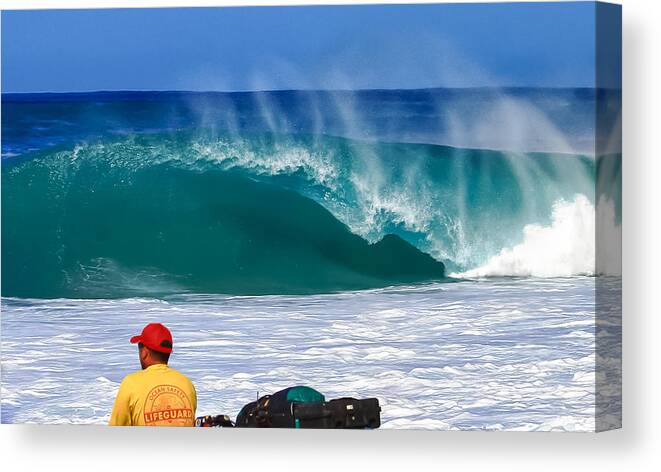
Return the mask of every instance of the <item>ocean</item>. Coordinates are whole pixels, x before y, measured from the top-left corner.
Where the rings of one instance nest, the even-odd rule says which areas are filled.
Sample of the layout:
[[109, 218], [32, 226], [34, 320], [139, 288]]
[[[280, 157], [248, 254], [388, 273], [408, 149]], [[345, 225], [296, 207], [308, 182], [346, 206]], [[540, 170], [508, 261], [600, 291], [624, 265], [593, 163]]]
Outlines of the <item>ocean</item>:
[[[595, 326], [596, 280], [619, 272], [618, 258], [595, 267], [595, 227], [604, 224], [611, 235], [621, 230], [621, 190], [614, 188], [595, 196], [597, 170], [619, 176], [619, 158], [595, 156], [595, 103], [600, 92], [589, 89], [430, 89], [426, 90], [296, 91], [223, 93], [137, 92], [2, 95], [2, 423], [106, 423], [119, 382], [140, 364], [128, 338], [148, 322], [161, 321], [174, 331], [173, 365], [191, 377], [199, 393], [198, 414], [235, 413], [256, 396], [301, 383], [333, 396], [379, 397], [384, 428], [548, 430], [595, 430], [595, 411], [607, 423], [617, 424], [618, 388], [601, 389], [597, 399], [595, 364], [619, 359], [620, 324]], [[607, 347], [597, 355], [594, 349], [598, 339]]]

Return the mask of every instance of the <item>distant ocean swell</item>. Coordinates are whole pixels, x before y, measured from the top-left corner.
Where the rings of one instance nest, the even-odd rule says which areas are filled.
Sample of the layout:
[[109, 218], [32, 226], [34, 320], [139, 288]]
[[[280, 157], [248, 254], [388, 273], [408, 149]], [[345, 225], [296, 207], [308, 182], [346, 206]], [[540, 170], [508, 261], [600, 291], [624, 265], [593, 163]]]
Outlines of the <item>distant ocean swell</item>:
[[5, 160], [2, 176], [3, 295], [30, 297], [109, 297], [189, 291], [219, 293], [308, 293], [365, 288], [442, 279], [448, 273], [472, 276], [506, 275], [525, 276], [591, 275], [594, 271], [594, 158], [579, 156], [461, 149], [434, 145], [369, 143], [340, 138], [265, 133], [240, 136], [180, 132], [135, 135], [40, 151], [24, 158]]

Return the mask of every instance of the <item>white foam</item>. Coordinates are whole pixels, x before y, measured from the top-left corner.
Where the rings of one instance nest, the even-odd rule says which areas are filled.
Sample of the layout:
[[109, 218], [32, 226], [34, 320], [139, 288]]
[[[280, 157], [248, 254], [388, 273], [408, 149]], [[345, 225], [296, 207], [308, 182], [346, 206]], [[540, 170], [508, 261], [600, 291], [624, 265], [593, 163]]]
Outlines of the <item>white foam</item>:
[[[558, 200], [553, 206], [552, 221], [549, 226], [534, 224], [526, 225], [523, 230], [523, 242], [510, 248], [503, 248], [499, 254], [492, 257], [482, 266], [460, 274], [452, 275], [466, 277], [511, 276], [560, 277], [579, 275], [595, 275], [595, 209], [586, 196], [579, 194], [572, 201]], [[611, 225], [614, 225], [614, 219], [611, 214]]]
[[368, 239], [371, 234], [382, 236], [383, 228], [389, 223], [401, 225], [407, 230], [415, 232], [428, 232], [432, 221], [433, 215], [431, 198], [420, 185], [421, 178], [417, 179], [418, 184], [411, 184], [407, 183], [401, 187], [394, 186], [390, 180], [390, 176], [384, 175], [384, 171], [379, 165], [373, 165], [368, 172], [353, 172], [350, 179], [352, 187], [357, 196], [357, 204], [360, 210], [357, 217], [345, 218], [353, 231]]
[[311, 147], [289, 143], [275, 143], [273, 149], [269, 152], [256, 152], [242, 138], [234, 138], [233, 141], [220, 140], [216, 142], [200, 143], [193, 143], [193, 149], [201, 157], [221, 164], [228, 168], [233, 168], [237, 167], [251, 170], [259, 174], [270, 175], [288, 175], [301, 171], [313, 181], [331, 189], [335, 188], [338, 170], [332, 160], [332, 156], [322, 150]]
[[[584, 302], [594, 298], [596, 278], [576, 277], [569, 279], [526, 279], [504, 282], [497, 279], [309, 296], [230, 297], [203, 295], [178, 296], [167, 303], [154, 299], [94, 300], [29, 300], [3, 299], [2, 418], [7, 423], [107, 423], [119, 383], [126, 374], [139, 368], [137, 352], [126, 340], [148, 322], [165, 322], [176, 334], [172, 366], [189, 375], [199, 392], [198, 414], [225, 413], [233, 415], [258, 394], [271, 393], [292, 385], [310, 385], [331, 398], [344, 396], [380, 398], [384, 428], [548, 430], [594, 430], [595, 394], [604, 396], [611, 416], [618, 411], [620, 388], [594, 375], [594, 365], [601, 365], [616, 377], [621, 369], [615, 335], [618, 331], [616, 313], [601, 327], [608, 347], [597, 359], [594, 353], [594, 309]], [[88, 369], [92, 358], [104, 368]], [[607, 386], [595, 390], [595, 381]]]

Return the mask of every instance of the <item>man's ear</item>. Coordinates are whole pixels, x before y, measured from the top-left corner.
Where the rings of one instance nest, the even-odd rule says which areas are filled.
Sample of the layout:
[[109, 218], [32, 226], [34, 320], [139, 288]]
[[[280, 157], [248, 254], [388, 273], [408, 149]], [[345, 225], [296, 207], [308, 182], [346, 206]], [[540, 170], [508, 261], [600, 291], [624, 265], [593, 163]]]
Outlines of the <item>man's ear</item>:
[[147, 360], [149, 356], [149, 350], [143, 347], [139, 349], [139, 356], [141, 360], [145, 361]]

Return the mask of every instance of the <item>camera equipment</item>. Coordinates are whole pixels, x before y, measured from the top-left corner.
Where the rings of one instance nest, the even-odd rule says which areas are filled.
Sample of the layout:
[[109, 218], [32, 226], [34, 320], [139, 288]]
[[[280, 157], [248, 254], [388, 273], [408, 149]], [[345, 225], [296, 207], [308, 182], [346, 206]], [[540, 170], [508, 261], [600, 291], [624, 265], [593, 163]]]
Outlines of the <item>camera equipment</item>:
[[209, 415], [205, 416], [197, 417], [195, 423], [195, 427], [233, 427], [234, 425], [229, 416], [225, 415], [218, 415], [214, 416]]

